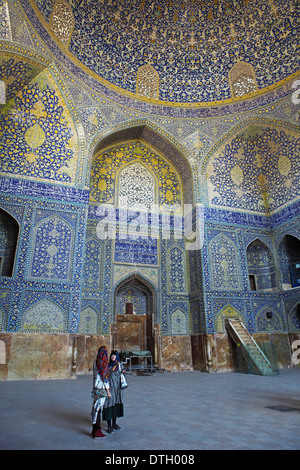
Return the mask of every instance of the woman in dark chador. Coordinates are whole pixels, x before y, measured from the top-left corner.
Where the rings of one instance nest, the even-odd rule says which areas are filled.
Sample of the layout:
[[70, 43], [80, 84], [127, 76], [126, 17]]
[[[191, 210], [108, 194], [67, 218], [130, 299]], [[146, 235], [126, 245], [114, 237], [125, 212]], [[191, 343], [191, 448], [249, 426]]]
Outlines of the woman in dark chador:
[[109, 364], [109, 379], [110, 397], [108, 396], [105, 401], [102, 414], [103, 420], [107, 421], [108, 425], [107, 433], [110, 433], [121, 428], [117, 423], [117, 418], [124, 416], [123, 395], [123, 391], [121, 388], [121, 381], [122, 367], [120, 361], [119, 353], [115, 350], [111, 352]]

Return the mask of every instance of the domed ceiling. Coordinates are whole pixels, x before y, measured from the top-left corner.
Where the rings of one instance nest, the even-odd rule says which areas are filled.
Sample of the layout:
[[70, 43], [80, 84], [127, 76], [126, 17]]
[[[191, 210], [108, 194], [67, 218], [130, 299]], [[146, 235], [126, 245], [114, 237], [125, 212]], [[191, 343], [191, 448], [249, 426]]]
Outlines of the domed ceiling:
[[[138, 75], [141, 67], [147, 65], [157, 79], [157, 100], [172, 103], [198, 104], [233, 99], [229, 73], [235, 63], [242, 62], [252, 66], [254, 88], [245, 89], [245, 93], [254, 91], [259, 92], [274, 87], [299, 71], [299, 53], [300, 5], [297, 0], [174, 0], [30, 0], [31, 4], [61, 50], [76, 60], [84, 69], [120, 92], [136, 96]], [[65, 28], [65, 36], [59, 36]]]

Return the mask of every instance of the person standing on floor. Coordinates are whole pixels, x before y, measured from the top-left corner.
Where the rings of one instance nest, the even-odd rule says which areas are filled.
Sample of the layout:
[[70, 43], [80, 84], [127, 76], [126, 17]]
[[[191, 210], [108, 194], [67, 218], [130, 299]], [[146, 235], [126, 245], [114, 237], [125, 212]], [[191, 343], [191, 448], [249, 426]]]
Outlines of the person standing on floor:
[[93, 403], [91, 415], [93, 427], [92, 432], [92, 437], [96, 439], [107, 436], [101, 432], [101, 412], [105, 402], [106, 398], [111, 396], [109, 386], [109, 378], [108, 355], [106, 346], [101, 346], [98, 350], [96, 360], [93, 366], [93, 392], [92, 390]]
[[107, 433], [112, 433], [114, 429], [118, 430], [122, 428], [117, 424], [117, 418], [124, 416], [123, 391], [121, 388], [121, 379], [122, 367], [120, 361], [119, 353], [115, 350], [111, 352], [109, 366], [109, 382], [110, 392], [111, 396], [106, 398], [103, 409], [103, 415], [102, 413], [103, 420], [107, 421], [108, 425]]

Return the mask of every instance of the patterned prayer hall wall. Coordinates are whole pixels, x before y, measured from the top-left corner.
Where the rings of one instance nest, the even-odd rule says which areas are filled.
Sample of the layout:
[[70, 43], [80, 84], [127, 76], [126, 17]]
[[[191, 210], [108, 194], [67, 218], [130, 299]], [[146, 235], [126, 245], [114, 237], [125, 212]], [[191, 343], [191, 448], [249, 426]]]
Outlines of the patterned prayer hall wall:
[[[52, 332], [109, 333], [113, 306], [112, 294], [115, 284], [133, 270], [123, 249], [118, 253], [112, 241], [100, 241], [95, 234], [96, 219], [92, 205], [88, 208], [88, 191], [73, 187], [48, 183], [80, 181], [80, 145], [75, 126], [60, 92], [48, 71], [39, 71], [38, 78], [23, 87], [34, 67], [10, 57], [1, 64], [5, 74], [19, 74], [13, 90], [8, 89], [9, 103], [2, 111], [1, 170], [2, 208], [19, 223], [19, 235], [13, 277], [1, 277], [1, 325], [3, 331]], [[204, 211], [205, 227], [205, 243], [202, 252], [192, 252], [185, 258], [183, 241], [154, 241], [154, 258], [144, 262], [143, 257], [148, 256], [149, 245], [140, 244], [139, 258], [134, 259], [140, 274], [151, 282], [158, 292], [158, 318], [164, 334], [211, 332], [222, 331], [219, 315], [239, 314], [252, 332], [299, 330], [299, 317], [296, 311], [297, 293], [293, 291], [280, 292], [281, 276], [288, 282], [289, 274], [285, 256], [277, 257], [285, 251], [283, 240], [285, 232], [299, 239], [297, 224], [296, 181], [299, 171], [299, 137], [293, 128], [273, 126], [251, 127], [220, 144], [202, 170], [208, 175], [205, 196], [208, 206]], [[134, 142], [105, 151], [92, 167], [90, 202], [115, 202], [114, 178], [120, 167], [138, 161], [156, 178], [154, 203], [180, 205], [180, 186], [176, 172], [167, 161], [143, 144]], [[253, 292], [249, 289], [248, 269], [251, 265], [261, 265], [261, 291]], [[273, 208], [278, 210], [281, 205], [289, 204], [289, 211], [282, 210], [269, 218], [265, 214]], [[63, 160], [55, 159], [57, 167], [53, 170], [53, 155], [65, 155]], [[2, 246], [8, 241], [3, 229]], [[266, 315], [266, 311], [274, 312], [270, 321]], [[252, 209], [247, 214], [239, 210]], [[141, 312], [146, 310], [141, 300]], [[268, 179], [268, 193], [264, 183]], [[199, 301], [199, 291], [204, 293]], [[53, 111], [47, 114], [49, 105]], [[121, 305], [125, 298], [117, 300]], [[274, 145], [277, 152], [274, 160]]]
[[[210, 207], [205, 209], [205, 243], [201, 252], [193, 251], [185, 258], [183, 240], [152, 240], [152, 257], [149, 258], [149, 244], [139, 240], [128, 245], [127, 256], [124, 241], [119, 254], [116, 248], [120, 242], [110, 240], [100, 241], [96, 235], [96, 226], [99, 220], [92, 204], [87, 214], [87, 192], [35, 183], [24, 180], [2, 178], [1, 186], [4, 193], [1, 207], [17, 221], [19, 226], [19, 238], [14, 271], [12, 277], [2, 277], [1, 306], [3, 331], [17, 332], [109, 334], [113, 305], [112, 293], [115, 285], [132, 272], [132, 266], [157, 289], [159, 302], [157, 322], [161, 323], [163, 334], [196, 334], [201, 332], [220, 333], [225, 329], [220, 317], [238, 315], [243, 319], [251, 332], [267, 331], [268, 332], [299, 331], [299, 319], [295, 307], [297, 303], [297, 291], [280, 292], [280, 283], [289, 277], [283, 240], [286, 232], [299, 239], [299, 229], [296, 223], [297, 204], [290, 205], [289, 214], [294, 214], [294, 218], [286, 217], [284, 210], [268, 219], [264, 214], [232, 212]], [[261, 269], [261, 284], [256, 292], [250, 291], [248, 273], [251, 266]], [[118, 298], [118, 308], [126, 301], [126, 296], [137, 296], [136, 292], [123, 292], [123, 298]], [[125, 257], [133, 254], [132, 245], [139, 248], [133, 261]], [[139, 298], [139, 313], [145, 313], [145, 302]], [[3, 228], [2, 244], [8, 243], [8, 235]], [[92, 174], [91, 181], [100, 176], [97, 170]], [[149, 150], [144, 146], [142, 160]], [[203, 288], [204, 295], [199, 302], [199, 293]], [[266, 313], [272, 311], [272, 319], [267, 318]], [[281, 277], [274, 267], [279, 265]], [[157, 156], [155, 162], [159, 168], [159, 160]], [[115, 152], [119, 146], [109, 150]]]
[[[84, 281], [82, 294], [85, 316], [81, 316], [80, 330], [92, 333], [109, 331], [110, 322], [114, 322], [116, 315], [125, 313], [126, 302], [133, 303], [133, 311], [137, 314], [152, 313], [147, 304], [147, 298], [139, 288], [131, 286], [115, 295], [120, 283], [133, 273], [151, 284], [157, 295], [155, 322], [161, 324], [162, 334], [187, 334], [189, 330], [189, 314], [187, 276], [184, 239], [174, 239], [173, 235], [174, 227], [170, 227], [167, 239], [162, 238], [162, 215], [158, 216], [155, 210], [155, 205], [166, 215], [172, 210], [181, 222], [182, 188], [178, 174], [168, 160], [148, 145], [138, 140], [109, 147], [94, 157], [92, 164], [90, 202], [84, 268]], [[112, 215], [116, 220], [118, 227], [114, 240], [106, 239], [102, 241], [97, 238], [97, 226], [101, 220], [98, 210], [106, 204], [110, 204], [113, 210]], [[109, 307], [99, 311], [99, 299], [104, 295], [102, 270], [101, 257], [107, 255], [105, 269], [106, 276], [110, 276]], [[102, 323], [96, 322], [101, 313]]]
[[[166, 117], [156, 117], [150, 124], [167, 140], [172, 140], [190, 162], [194, 179], [194, 200], [198, 205], [193, 212], [195, 224], [200, 223], [203, 231], [204, 243], [202, 250], [186, 252], [183, 240], [153, 238], [146, 245], [141, 238], [133, 244], [118, 240], [101, 240], [95, 235], [99, 219], [96, 210], [100, 202], [117, 204], [120, 177], [125, 184], [139, 172], [147, 183], [149, 200], [166, 207], [173, 204], [176, 212], [183, 204], [182, 183], [178, 175], [180, 167], [170, 163], [171, 155], [156, 151], [149, 145], [136, 141], [112, 145], [90, 163], [87, 148], [94, 141], [132, 123], [131, 111], [107, 103], [106, 98], [88, 93], [81, 82], [74, 83], [51, 61], [44, 56], [38, 40], [29, 34], [16, 11], [12, 9], [17, 25], [15, 34], [22, 30], [27, 47], [9, 42], [1, 45], [0, 78], [6, 85], [6, 103], [1, 106], [0, 166], [1, 216], [1, 255], [11, 239], [11, 227], [17, 227], [17, 241], [12, 276], [1, 276], [0, 305], [0, 331], [12, 333], [108, 334], [118, 308], [121, 313], [127, 298], [131, 299], [141, 314], [146, 311], [146, 301], [141, 291], [123, 290], [118, 299], [113, 298], [115, 288], [135, 271], [152, 285], [157, 293], [157, 319], [163, 335], [220, 334], [224, 332], [223, 316], [239, 316], [253, 333], [270, 333], [299, 332], [299, 289], [281, 289], [290, 284], [289, 263], [300, 260], [291, 258], [291, 253], [299, 254], [299, 125], [287, 121], [291, 108], [290, 99], [280, 102], [280, 111], [286, 119], [268, 117], [267, 111], [273, 112], [271, 99], [264, 97], [260, 103], [265, 113], [260, 119], [249, 112], [249, 117], [232, 129], [234, 117], [225, 117], [219, 121], [201, 121], [201, 113], [209, 113], [205, 109], [195, 112], [195, 118], [188, 120], [190, 110], [166, 108]], [[145, 122], [152, 107], [139, 102], [133, 115], [137, 122]], [[249, 275], [256, 274], [257, 291], [250, 290]], [[247, 102], [239, 105], [242, 112], [247, 113]], [[161, 217], [157, 222], [158, 229], [162, 229], [163, 222]], [[147, 221], [142, 223], [143, 232], [147, 231]], [[183, 117], [180, 128], [178, 114]]]

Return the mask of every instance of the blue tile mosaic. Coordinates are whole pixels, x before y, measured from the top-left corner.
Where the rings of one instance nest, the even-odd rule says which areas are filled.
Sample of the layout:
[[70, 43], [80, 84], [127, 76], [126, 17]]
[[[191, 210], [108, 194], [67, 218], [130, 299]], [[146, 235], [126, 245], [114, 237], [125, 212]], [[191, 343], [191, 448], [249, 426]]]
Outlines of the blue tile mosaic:
[[115, 243], [115, 249], [114, 247], [115, 254], [114, 261], [116, 262], [136, 264], [149, 264], [158, 265], [158, 251], [157, 240], [149, 237], [145, 240], [141, 237], [133, 240], [130, 238], [124, 240], [120, 240], [120, 234], [118, 234]]
[[[94, 91], [103, 95], [121, 105], [137, 110], [142, 113], [148, 113], [158, 115], [189, 119], [214, 118], [214, 117], [240, 113], [248, 110], [255, 109], [277, 100], [281, 96], [285, 96], [290, 93], [290, 87], [283, 86], [281, 89], [276, 89], [267, 94], [256, 96], [251, 100], [234, 101], [226, 106], [208, 106], [192, 108], [188, 107], [179, 108], [166, 105], [162, 102], [162, 105], [158, 106], [150, 102], [144, 102], [116, 91], [112, 88], [106, 86], [90, 74], [87, 74], [82, 67], [74, 63], [57, 45], [47, 32], [37, 17], [37, 12], [33, 9], [31, 4], [26, 0], [20, 0], [21, 5], [32, 24], [34, 25], [38, 33], [45, 43], [55, 56], [56, 60], [70, 71], [76, 77], [81, 81], [87, 83]], [[229, 91], [228, 84], [226, 89]], [[220, 100], [221, 105], [223, 100]], [[296, 11], [293, 12], [297, 15]], [[227, 76], [225, 82], [227, 82]]]
[[[201, 3], [201, 9], [193, 2], [169, 2], [149, 1], [135, 2], [124, 0], [121, 5], [113, 2], [102, 3], [100, 10], [96, 1], [84, 2], [79, 0], [69, 5], [70, 16], [74, 18], [69, 45], [70, 52], [90, 70], [114, 86], [132, 93], [136, 92], [137, 73], [139, 68], [149, 62], [159, 75], [159, 96], [161, 100], [173, 102], [208, 102], [230, 98], [231, 94], [228, 72], [233, 66], [238, 57], [242, 56], [244, 61], [251, 64], [255, 71], [258, 88], [270, 86], [298, 70], [298, 62], [294, 50], [299, 38], [298, 9], [293, 2], [293, 8], [284, 9], [284, 1], [270, 2], [258, 1], [254, 4], [240, 0], [230, 5], [218, 1]], [[36, 0], [35, 4], [47, 22], [51, 21], [54, 10], [59, 11], [57, 4], [51, 8], [46, 0]], [[282, 34], [278, 26], [279, 19], [285, 23], [286, 34]], [[267, 69], [268, 73], [261, 74], [261, 67]], [[286, 57], [284, 61], [278, 61], [278, 56]], [[168, 43], [167, 53], [164, 45]], [[268, 52], [266, 59], [265, 54], [266, 48]]]
[[[120, 33], [127, 1], [118, 9], [117, 2], [102, 2], [102, 23], [93, 22], [95, 1], [88, 2], [85, 32], [78, 19], [87, 2], [57, 2], [9, 0], [14, 41], [7, 40], [3, 32], [8, 20], [7, 12], [2, 13], [0, 28], [0, 79], [6, 82], [6, 102], [0, 109], [0, 208], [16, 220], [19, 231], [12, 276], [0, 276], [0, 327], [2, 331], [15, 332], [109, 334], [115, 311], [123, 312], [126, 301], [130, 299], [138, 312], [144, 314], [148, 307], [145, 294], [127, 286], [116, 300], [115, 289], [132, 275], [148, 281], [157, 295], [157, 321], [164, 336], [223, 332], [223, 317], [236, 315], [244, 321], [250, 332], [299, 332], [299, 288], [291, 288], [289, 269], [292, 251], [297, 255], [300, 238], [299, 219], [299, 126], [291, 99], [291, 84], [287, 80], [298, 68], [298, 56], [293, 53], [299, 28], [297, 5], [288, 13], [280, 0], [259, 3], [237, 2], [234, 6], [209, 1], [198, 9], [195, 2], [186, 3], [186, 10], [176, 19], [176, 2], [163, 2], [165, 17], [158, 2], [133, 2], [128, 28], [137, 28], [129, 58], [124, 55], [125, 42], [119, 38], [121, 60], [108, 57]], [[237, 44], [254, 70], [259, 91], [249, 99], [232, 99], [228, 72], [238, 58], [235, 54]], [[124, 227], [122, 209], [117, 209], [121, 174], [125, 165], [145, 179], [137, 185], [143, 210], [139, 211], [131, 207]], [[150, 49], [153, 54], [153, 67], [159, 72], [161, 101], [141, 99], [135, 95], [138, 69], [147, 59]], [[68, 48], [62, 49], [46, 29], [54, 21], [53, 8], [63, 4], [72, 10], [75, 21]], [[163, 33], [171, 40], [174, 62], [159, 61], [160, 47], [158, 42], [148, 43], [149, 49], [137, 50], [143, 32], [158, 34], [167, 20], [176, 28]], [[184, 222], [181, 212], [184, 200], [193, 203], [193, 229], [200, 228], [203, 244], [196, 251], [187, 251], [183, 236]], [[117, 239], [99, 239], [96, 228], [101, 219], [98, 209], [101, 202], [110, 203], [114, 211]], [[100, 39], [107, 42], [102, 62], [91, 56], [89, 72], [79, 64], [88, 59], [89, 47], [82, 48], [78, 42], [79, 32], [87, 36], [93, 51], [100, 29], [108, 33]], [[155, 200], [153, 187], [157, 192], [157, 201], [167, 206], [177, 203], [176, 212], [170, 216], [145, 212], [146, 199]], [[180, 63], [176, 62], [178, 38], [188, 24], [190, 33], [182, 38], [182, 44], [191, 46], [192, 34], [196, 43], [185, 50]], [[248, 8], [249, 24], [232, 34], [238, 13]], [[261, 43], [253, 50], [254, 38], [243, 36], [264, 24]], [[226, 33], [227, 46], [217, 52], [214, 46], [222, 27]], [[210, 58], [200, 58], [201, 33], [210, 47]], [[206, 80], [195, 89], [195, 67], [199, 67]], [[287, 43], [276, 25], [280, 18], [287, 23]], [[0, 226], [0, 253], [5, 253], [7, 238]], [[135, 239], [121, 238], [120, 233], [134, 227]], [[153, 21], [151, 25], [139, 23], [143, 9]], [[252, 290], [249, 275], [256, 277], [257, 290]], [[226, 76], [221, 63], [228, 52]], [[270, 73], [261, 73], [267, 61]], [[266, 47], [271, 50], [267, 58], [262, 55]], [[127, 176], [127, 195], [132, 196]], [[119, 132], [124, 132], [124, 141], [118, 140]], [[72, 61], [71, 52], [76, 53], [78, 61]], [[174, 106], [176, 100], [184, 100], [181, 106]], [[176, 81], [171, 79], [177, 66]], [[107, 85], [96, 74], [110, 81]], [[203, 18], [195, 20], [201, 9]], [[34, 5], [41, 9], [42, 19]], [[26, 29], [31, 21], [34, 29]], [[272, 85], [282, 79], [277, 88]], [[293, 237], [292, 250], [289, 237]]]

